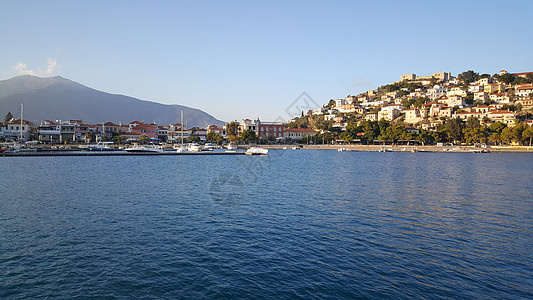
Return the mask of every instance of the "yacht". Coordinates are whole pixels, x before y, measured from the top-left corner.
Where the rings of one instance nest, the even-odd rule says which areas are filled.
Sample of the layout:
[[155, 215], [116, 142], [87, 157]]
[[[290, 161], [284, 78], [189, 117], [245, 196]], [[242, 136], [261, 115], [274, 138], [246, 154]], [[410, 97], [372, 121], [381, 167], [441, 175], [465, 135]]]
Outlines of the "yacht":
[[125, 149], [124, 151], [126, 151], [132, 153], [148, 152], [157, 153], [162, 153], [165, 151], [164, 150], [158, 147], [153, 144], [149, 145], [142, 145], [134, 144], [133, 146]]
[[235, 144], [231, 143], [229, 143], [229, 145], [228, 143], [226, 147], [227, 149], [228, 150], [233, 151], [237, 150], [237, 146]]
[[259, 147], [252, 147], [247, 150], [246, 150], [245, 154], [248, 155], [268, 155], [268, 149], [266, 149]]
[[192, 152], [200, 152], [202, 149], [200, 145], [196, 143], [192, 143], [187, 146], [187, 151]]
[[90, 144], [84, 147], [79, 147], [80, 150], [93, 151], [113, 151], [116, 150], [109, 146], [113, 144], [113, 142], [105, 142], [101, 141], [96, 144]]

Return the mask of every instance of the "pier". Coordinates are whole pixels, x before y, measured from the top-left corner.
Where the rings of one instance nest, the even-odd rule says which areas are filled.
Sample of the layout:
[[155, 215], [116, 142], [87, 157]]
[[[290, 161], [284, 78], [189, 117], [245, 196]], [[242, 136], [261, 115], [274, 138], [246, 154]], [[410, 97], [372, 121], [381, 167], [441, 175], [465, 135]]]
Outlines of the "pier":
[[28, 151], [6, 152], [0, 153], [0, 156], [5, 157], [24, 157], [47, 156], [143, 156], [164, 155], [168, 156], [181, 155], [195, 156], [202, 155], [202, 156], [209, 155], [245, 155], [245, 152], [242, 151], [238, 152], [209, 151], [191, 152], [182, 152], [182, 153], [174, 151], [160, 152], [137, 152], [115, 151], [66, 151], [60, 150], [52, 151], [48, 151]]

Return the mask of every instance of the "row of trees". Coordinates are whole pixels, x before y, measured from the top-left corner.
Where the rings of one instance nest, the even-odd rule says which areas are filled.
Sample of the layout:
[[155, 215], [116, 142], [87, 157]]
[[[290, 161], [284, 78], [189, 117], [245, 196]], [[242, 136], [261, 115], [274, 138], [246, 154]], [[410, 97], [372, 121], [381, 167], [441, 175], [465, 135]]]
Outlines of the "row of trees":
[[483, 124], [477, 118], [471, 117], [464, 121], [459, 118], [450, 118], [445, 120], [443, 124], [439, 125], [436, 131], [418, 130], [412, 130], [404, 125], [394, 125], [389, 122], [384, 120], [376, 121], [364, 121], [358, 122], [354, 120], [350, 120], [346, 126], [346, 130], [336, 135], [337, 138], [350, 142], [354, 140], [360, 140], [364, 143], [372, 143], [375, 141], [380, 141], [396, 143], [401, 141], [408, 142], [406, 141], [418, 142], [424, 144], [432, 144], [440, 142], [447, 142], [456, 144], [463, 143], [471, 144], [482, 143], [502, 144], [503, 143], [526, 145], [531, 145], [533, 134], [533, 127], [519, 121], [513, 126], [508, 126], [501, 122], [492, 123], [488, 126]]

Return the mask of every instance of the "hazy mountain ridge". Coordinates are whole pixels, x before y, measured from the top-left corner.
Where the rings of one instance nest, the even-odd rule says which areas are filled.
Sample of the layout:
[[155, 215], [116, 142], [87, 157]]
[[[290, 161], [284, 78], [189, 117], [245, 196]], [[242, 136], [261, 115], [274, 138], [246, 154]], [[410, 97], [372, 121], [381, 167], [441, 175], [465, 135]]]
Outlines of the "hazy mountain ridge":
[[42, 78], [28, 75], [24, 75], [5, 80], [0, 82], [0, 118], [10, 111], [15, 117], [20, 117], [20, 103], [24, 102], [24, 119], [39, 122], [46, 120], [59, 120], [82, 119], [84, 123], [98, 123], [110, 121], [124, 124], [136, 120], [149, 123], [155, 122], [159, 125], [166, 125], [180, 121], [180, 111], [183, 110], [184, 120], [188, 127], [205, 127], [210, 124], [222, 125], [224, 122], [216, 119], [212, 116], [200, 110], [180, 105], [168, 105], [139, 99], [127, 96], [107, 93], [90, 88], [78, 83], [58, 76], [47, 78]]

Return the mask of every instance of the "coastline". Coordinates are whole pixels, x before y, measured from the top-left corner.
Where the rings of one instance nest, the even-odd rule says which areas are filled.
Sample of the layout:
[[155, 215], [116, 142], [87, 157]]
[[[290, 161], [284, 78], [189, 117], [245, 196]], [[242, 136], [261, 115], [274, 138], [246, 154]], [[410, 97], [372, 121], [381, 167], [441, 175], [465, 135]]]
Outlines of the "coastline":
[[[424, 146], [390, 145], [302, 145], [302, 149], [337, 150], [340, 148], [344, 148], [348, 151], [373, 152], [377, 152], [382, 149], [385, 149], [389, 152], [435, 152], [466, 153], [478, 151], [482, 150], [483, 148], [472, 146], [442, 146], [428, 145]], [[492, 146], [488, 148], [490, 152], [507, 153], [533, 153], [533, 146]], [[286, 147], [289, 149], [293, 146], [289, 145], [261, 145], [261, 147], [268, 149], [282, 149]]]

